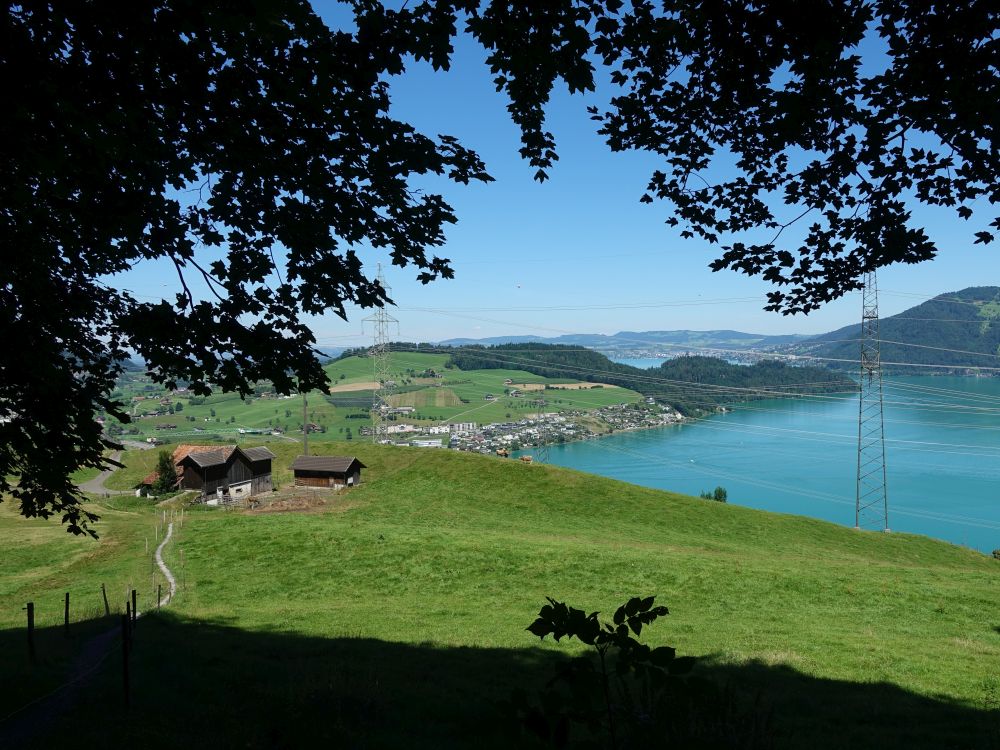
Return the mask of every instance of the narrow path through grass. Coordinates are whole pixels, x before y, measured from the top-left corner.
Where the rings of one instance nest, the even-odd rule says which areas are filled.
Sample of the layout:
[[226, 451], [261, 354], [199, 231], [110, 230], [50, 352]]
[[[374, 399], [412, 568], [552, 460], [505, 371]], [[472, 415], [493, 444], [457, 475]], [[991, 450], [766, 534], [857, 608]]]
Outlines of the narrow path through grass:
[[[122, 627], [118, 617], [110, 616], [97, 621], [102, 622], [106, 620], [115, 624], [85, 640], [73, 660], [65, 681], [47, 693], [32, 700], [0, 718], [0, 747], [15, 747], [29, 743], [40, 735], [49, 722], [57, 720], [77, 706], [80, 691], [85, 688], [105, 661], [120, 648], [122, 633]], [[162, 552], [172, 538], [174, 524], [170, 521], [165, 536], [155, 551], [155, 561], [169, 583], [168, 596], [161, 602], [157, 602], [156, 609], [168, 605], [176, 593], [176, 581], [172, 572], [163, 561]], [[137, 619], [146, 614], [137, 610], [135, 614]]]

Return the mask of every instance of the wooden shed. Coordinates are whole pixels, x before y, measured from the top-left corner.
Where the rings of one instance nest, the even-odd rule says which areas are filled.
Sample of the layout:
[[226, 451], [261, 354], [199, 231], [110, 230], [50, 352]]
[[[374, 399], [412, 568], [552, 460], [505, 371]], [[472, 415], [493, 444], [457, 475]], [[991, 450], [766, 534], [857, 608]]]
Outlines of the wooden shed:
[[221, 446], [215, 450], [198, 450], [189, 452], [177, 462], [180, 488], [202, 491], [202, 495], [214, 495], [220, 493], [234, 497], [255, 495], [272, 489], [271, 462], [275, 455], [265, 447], [242, 449], [236, 446]]
[[312, 487], [327, 488], [358, 485], [361, 481], [361, 469], [368, 468], [355, 457], [329, 456], [298, 456], [292, 464], [295, 485]]

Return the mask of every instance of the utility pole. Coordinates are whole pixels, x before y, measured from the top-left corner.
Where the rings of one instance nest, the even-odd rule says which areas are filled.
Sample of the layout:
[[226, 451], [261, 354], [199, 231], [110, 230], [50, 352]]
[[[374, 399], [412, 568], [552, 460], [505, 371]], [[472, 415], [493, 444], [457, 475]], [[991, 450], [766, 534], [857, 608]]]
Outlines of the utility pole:
[[309, 428], [307, 418], [307, 394], [305, 390], [302, 391], [303, 403], [303, 455], [308, 456], [308, 436]]
[[[377, 443], [387, 435], [386, 415], [390, 407], [390, 399], [394, 385], [391, 379], [389, 353], [389, 330], [392, 324], [396, 324], [398, 333], [398, 320], [388, 314], [384, 307], [380, 307], [374, 314], [363, 319], [363, 322], [371, 322], [373, 326], [373, 344], [368, 353], [373, 362], [373, 374], [376, 387], [373, 394], [373, 401], [371, 410], [373, 443]], [[376, 280], [388, 296], [389, 288], [386, 284], [381, 264], [378, 264]]]
[[860, 373], [856, 501], [856, 527], [889, 531], [886, 478], [882, 381], [877, 285], [875, 270], [866, 272], [863, 285], [863, 310], [860, 339]]

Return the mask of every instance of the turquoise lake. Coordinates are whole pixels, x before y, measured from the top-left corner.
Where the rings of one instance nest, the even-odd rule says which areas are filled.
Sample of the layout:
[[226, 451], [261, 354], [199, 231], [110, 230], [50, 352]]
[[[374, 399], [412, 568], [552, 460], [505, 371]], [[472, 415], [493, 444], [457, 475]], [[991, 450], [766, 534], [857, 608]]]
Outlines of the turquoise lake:
[[[771, 511], [805, 515], [854, 526], [858, 400], [854, 395], [759, 401], [734, 406], [731, 412], [676, 427], [620, 433], [589, 441], [550, 446], [548, 462], [641, 485], [695, 495], [722, 485], [728, 491], [728, 502]], [[1000, 378], [896, 377], [884, 380], [885, 423], [889, 524], [892, 531], [924, 534], [988, 552], [1000, 547]]]

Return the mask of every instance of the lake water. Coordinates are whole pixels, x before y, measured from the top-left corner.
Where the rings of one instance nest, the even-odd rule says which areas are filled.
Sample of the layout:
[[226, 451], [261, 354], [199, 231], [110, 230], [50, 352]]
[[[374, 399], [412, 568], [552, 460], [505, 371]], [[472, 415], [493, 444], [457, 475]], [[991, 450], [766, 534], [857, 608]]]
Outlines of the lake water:
[[[767, 510], [805, 515], [854, 526], [858, 403], [856, 396], [822, 396], [809, 398], [760, 401], [735, 406], [731, 412], [680, 426], [618, 434], [595, 440], [549, 447], [549, 462], [650, 487], [692, 494], [722, 486], [728, 491], [728, 502]], [[890, 529], [925, 534], [985, 551], [1000, 548], [1000, 378], [910, 377], [884, 379], [886, 453]]]

